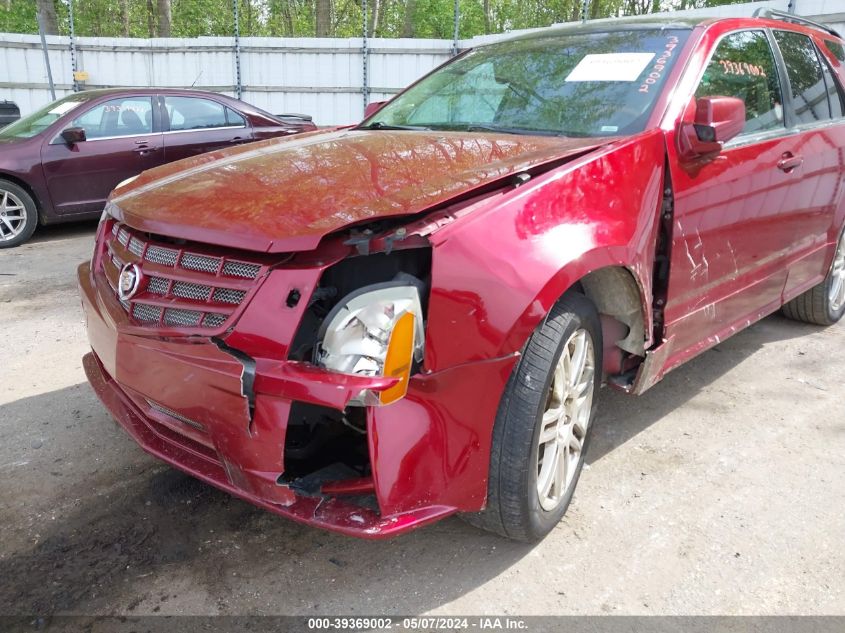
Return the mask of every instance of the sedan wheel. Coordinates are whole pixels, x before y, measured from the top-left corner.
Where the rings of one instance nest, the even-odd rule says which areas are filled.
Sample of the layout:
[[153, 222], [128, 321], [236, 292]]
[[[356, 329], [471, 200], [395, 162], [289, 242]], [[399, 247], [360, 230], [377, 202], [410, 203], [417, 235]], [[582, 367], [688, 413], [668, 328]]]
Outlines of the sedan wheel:
[[33, 199], [23, 188], [12, 182], [0, 180], [0, 248], [8, 248], [16, 246], [29, 239], [35, 229], [37, 222], [37, 210]]
[[0, 191], [0, 239], [5, 240], [10, 240], [16, 237], [22, 233], [25, 227], [26, 221], [26, 210], [22, 200], [9, 191]]
[[591, 416], [595, 376], [595, 355], [591, 335], [584, 329], [579, 329], [568, 339], [556, 367], [542, 420], [542, 425], [538, 440], [537, 489], [540, 504], [545, 511], [552, 511], [558, 507], [573, 484], [575, 473], [581, 457]]

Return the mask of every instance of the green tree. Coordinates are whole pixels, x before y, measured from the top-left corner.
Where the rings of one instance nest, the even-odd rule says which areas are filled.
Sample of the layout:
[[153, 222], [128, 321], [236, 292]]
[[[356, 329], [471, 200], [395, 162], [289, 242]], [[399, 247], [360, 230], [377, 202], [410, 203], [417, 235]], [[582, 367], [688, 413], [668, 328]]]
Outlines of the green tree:
[[[76, 34], [87, 36], [171, 37], [231, 36], [234, 28], [232, 0], [73, 0]], [[238, 0], [241, 36], [332, 37], [361, 37], [363, 20], [362, 0]], [[555, 23], [577, 20], [581, 17], [582, 0], [460, 0], [459, 36], [465, 38], [481, 34], [545, 26]], [[454, 30], [454, 0], [368, 0], [368, 35], [379, 37], [407, 37], [452, 39]], [[46, 7], [49, 28], [52, 20], [61, 34], [69, 33], [68, 0], [0, 0], [0, 32], [37, 33], [36, 6]], [[730, 4], [737, 0], [589, 0], [589, 18], [647, 13], [674, 8], [692, 8]]]

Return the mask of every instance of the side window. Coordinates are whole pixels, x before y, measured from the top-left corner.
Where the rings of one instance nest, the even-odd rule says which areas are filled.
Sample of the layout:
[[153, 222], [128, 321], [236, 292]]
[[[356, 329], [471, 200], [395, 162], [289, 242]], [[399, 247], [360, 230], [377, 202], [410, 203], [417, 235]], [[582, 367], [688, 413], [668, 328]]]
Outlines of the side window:
[[226, 114], [227, 124], [230, 126], [246, 126], [246, 122], [243, 116], [231, 109], [231, 108], [226, 107]]
[[85, 131], [88, 139], [147, 134], [152, 132], [152, 99], [148, 97], [128, 97], [111, 100], [103, 103], [76, 118], [70, 123], [70, 127], [82, 127]]
[[804, 124], [827, 120], [831, 117], [828, 95], [821, 64], [811, 39], [807, 36], [799, 33], [786, 31], [775, 31], [774, 35], [783, 56], [791, 88], [794, 113], [798, 124]]
[[843, 97], [841, 86], [835, 77], [827, 60], [822, 52], [817, 49], [817, 53], [820, 58], [828, 95], [830, 109], [832, 118], [836, 119], [845, 116], [845, 100]]
[[242, 127], [246, 127], [246, 120], [239, 114], [230, 108], [226, 108], [226, 125], [230, 125], [233, 126], [238, 125]]
[[837, 59], [841, 62], [845, 63], [845, 47], [842, 43], [830, 40], [825, 39], [824, 43], [826, 47], [834, 56]]
[[696, 91], [695, 97], [716, 96], [736, 97], [744, 100], [746, 111], [746, 123], [742, 134], [750, 134], [784, 127], [781, 89], [772, 51], [764, 31], [751, 30], [734, 33], [724, 37], [718, 45]]
[[168, 97], [164, 100], [170, 123], [170, 131], [211, 129], [228, 126], [225, 106], [215, 101], [207, 99], [192, 97]]

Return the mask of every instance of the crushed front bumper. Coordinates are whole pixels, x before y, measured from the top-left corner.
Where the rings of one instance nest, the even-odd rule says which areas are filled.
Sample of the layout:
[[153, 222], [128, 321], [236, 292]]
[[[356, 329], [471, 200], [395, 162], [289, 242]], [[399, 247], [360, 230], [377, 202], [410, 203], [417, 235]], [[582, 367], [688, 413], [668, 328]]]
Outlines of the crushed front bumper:
[[514, 357], [476, 363], [412, 378], [406, 398], [390, 406], [367, 410], [368, 444], [377, 510], [352, 503], [341, 495], [306, 495], [283, 482], [285, 436], [292, 403], [298, 401], [342, 409], [346, 402], [364, 386], [358, 378], [346, 382], [342, 376], [301, 363], [257, 359], [251, 400], [244, 391], [242, 362], [208, 338], [172, 339], [138, 335], [114, 323], [107, 303], [111, 298], [99, 294], [88, 264], [79, 268], [79, 284], [92, 351], [83, 358], [88, 381], [115, 419], [145, 451], [187, 473], [275, 513], [303, 523], [354, 536], [370, 538], [390, 537], [419, 527], [458, 511], [475, 511], [484, 507], [492, 425], [499, 397], [513, 365]]

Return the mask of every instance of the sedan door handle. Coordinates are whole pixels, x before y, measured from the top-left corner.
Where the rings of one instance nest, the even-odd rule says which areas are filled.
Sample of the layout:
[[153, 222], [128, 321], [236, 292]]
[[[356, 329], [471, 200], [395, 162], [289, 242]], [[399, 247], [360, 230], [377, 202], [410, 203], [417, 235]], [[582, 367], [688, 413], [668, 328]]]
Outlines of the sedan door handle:
[[154, 146], [140, 145], [132, 151], [143, 156], [158, 150], [159, 148]]
[[795, 169], [803, 164], [803, 157], [794, 155], [790, 152], [787, 152], [782, 155], [781, 160], [778, 161], [777, 166], [779, 169], [787, 173], [791, 172]]

